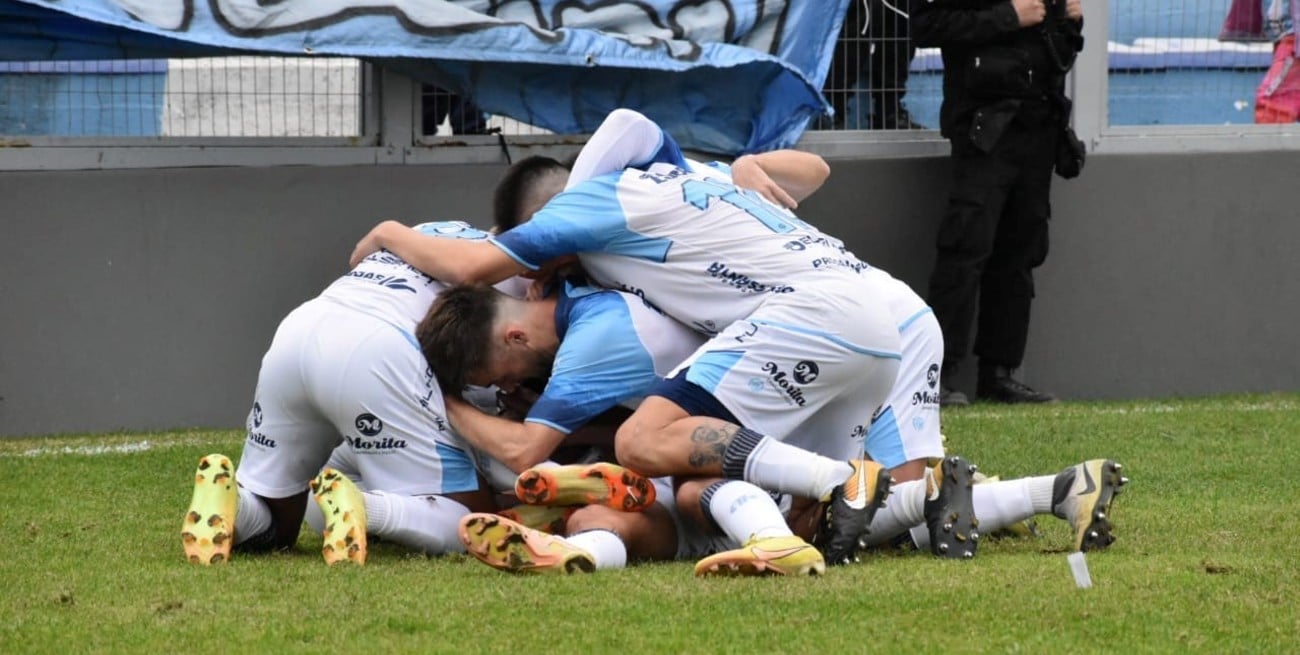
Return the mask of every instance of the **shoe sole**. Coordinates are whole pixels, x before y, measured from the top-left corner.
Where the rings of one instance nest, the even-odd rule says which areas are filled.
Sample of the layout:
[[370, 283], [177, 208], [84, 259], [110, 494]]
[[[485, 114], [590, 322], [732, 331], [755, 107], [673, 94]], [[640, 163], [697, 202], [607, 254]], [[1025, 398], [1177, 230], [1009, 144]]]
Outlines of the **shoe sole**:
[[185, 555], [189, 562], [201, 565], [219, 564], [229, 561], [233, 540], [233, 533], [237, 499], [234, 476], [234, 468], [229, 458], [220, 454], [211, 454], [201, 458], [196, 470], [192, 499], [183, 521], [181, 537]]
[[696, 577], [750, 577], [778, 575], [783, 576], [816, 576], [825, 575], [825, 561], [820, 559], [798, 564], [793, 566], [785, 566], [774, 560], [766, 560], [754, 555], [749, 549], [743, 548], [712, 555], [699, 561], [694, 570]]
[[649, 479], [618, 465], [603, 463], [573, 467], [547, 467], [527, 469], [516, 479], [515, 492], [520, 501], [529, 505], [603, 505], [617, 510], [633, 512], [641, 511], [653, 504], [656, 496], [655, 487]]
[[325, 519], [325, 527], [322, 533], [323, 539], [322, 554], [326, 563], [331, 566], [343, 562], [364, 565], [367, 557], [366, 517], [363, 497], [359, 489], [346, 476], [331, 468], [326, 468], [309, 484]]
[[926, 522], [929, 529], [931, 541], [931, 552], [938, 557], [954, 559], [969, 559], [974, 557], [980, 536], [977, 530], [979, 523], [973, 512], [973, 492], [974, 474], [978, 469], [960, 457], [952, 456], [944, 459], [941, 465], [942, 480], [938, 500], [932, 502], [943, 504], [934, 508], [926, 507]]
[[541, 538], [547, 536], [500, 516], [491, 514], [478, 513], [468, 515], [459, 522], [458, 535], [469, 554], [485, 564], [499, 570], [516, 573], [569, 574], [594, 572], [596, 563], [590, 556], [574, 548], [548, 549], [548, 543]]
[[1128, 480], [1121, 475], [1122, 465], [1111, 460], [1095, 460], [1085, 463], [1085, 472], [1098, 482], [1098, 491], [1086, 508], [1082, 502], [1078, 509], [1078, 513], [1089, 517], [1088, 524], [1076, 528], [1076, 550], [1083, 551], [1101, 550], [1106, 548], [1115, 541], [1112, 524], [1109, 517], [1111, 504]]

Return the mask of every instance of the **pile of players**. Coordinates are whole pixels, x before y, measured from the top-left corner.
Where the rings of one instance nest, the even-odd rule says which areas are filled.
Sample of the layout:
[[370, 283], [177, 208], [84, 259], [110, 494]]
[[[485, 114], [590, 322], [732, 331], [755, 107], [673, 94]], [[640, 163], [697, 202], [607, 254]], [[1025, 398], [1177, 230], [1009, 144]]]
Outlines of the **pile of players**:
[[[1074, 550], [1104, 548], [1113, 540], [1109, 505], [1127, 480], [1112, 460], [1092, 459], [1049, 475], [976, 484], [976, 467], [943, 451], [937, 402], [944, 340], [931, 311], [908, 286], [869, 264], [792, 212], [830, 173], [822, 158], [792, 149], [745, 156], [728, 164], [691, 162], [659, 127], [635, 111], [617, 110], [607, 118], [570, 167], [536, 156], [512, 165], [495, 194], [493, 235], [461, 223], [379, 224], [356, 245], [350, 272], [285, 318], [263, 360], [239, 468], [220, 453], [201, 458], [181, 534], [187, 559], [201, 565], [229, 560], [231, 553], [292, 547], [304, 518], [323, 534], [325, 561], [365, 563], [368, 538], [380, 538], [430, 555], [463, 551], [496, 568], [514, 572], [571, 572], [623, 567], [628, 561], [695, 559], [697, 575], [823, 574], [826, 566], [852, 562], [863, 548], [905, 542], [943, 557], [972, 558], [983, 533], [1051, 513], [1074, 526]], [[320, 511], [307, 509], [310, 487]]]

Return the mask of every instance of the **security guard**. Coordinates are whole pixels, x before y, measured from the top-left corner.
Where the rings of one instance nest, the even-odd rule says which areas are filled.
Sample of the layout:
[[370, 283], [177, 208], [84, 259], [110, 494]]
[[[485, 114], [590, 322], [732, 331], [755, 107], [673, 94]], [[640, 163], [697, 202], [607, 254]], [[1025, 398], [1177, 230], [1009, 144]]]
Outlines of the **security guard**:
[[1007, 403], [1054, 402], [1055, 396], [1033, 389], [1013, 376], [1023, 359], [1034, 292], [1033, 269], [1043, 263], [1048, 251], [1049, 195], [1053, 170], [1072, 178], [1082, 165], [1083, 149], [1068, 127], [1070, 104], [1064, 93], [1064, 79], [1083, 45], [1081, 0], [911, 0], [911, 36], [917, 47], [941, 47], [944, 70], [940, 131], [951, 143], [952, 181], [948, 206], [938, 233], [936, 262], [930, 278], [929, 299], [946, 338], [942, 404], [950, 406], [968, 403], [966, 396], [946, 383], [968, 350], [971, 328], [978, 314], [974, 351], [979, 360], [977, 395], [982, 400]]

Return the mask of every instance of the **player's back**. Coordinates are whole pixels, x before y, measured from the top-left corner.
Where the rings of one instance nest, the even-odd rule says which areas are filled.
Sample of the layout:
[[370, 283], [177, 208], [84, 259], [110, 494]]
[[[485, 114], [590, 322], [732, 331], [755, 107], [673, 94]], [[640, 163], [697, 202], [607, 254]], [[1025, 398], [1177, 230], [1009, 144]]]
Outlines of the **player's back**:
[[660, 162], [642, 170], [632, 169], [588, 183], [613, 185], [612, 193], [623, 216], [626, 234], [613, 237], [601, 251], [580, 253], [587, 272], [601, 284], [642, 295], [685, 323], [709, 334], [745, 317], [772, 300], [817, 312], [827, 307], [827, 292], [847, 300], [865, 265], [841, 243], [754, 192], [737, 188], [725, 173], [704, 166], [691, 170]]
[[[324, 290], [319, 297], [375, 317], [410, 332], [423, 317], [440, 291], [446, 286], [420, 271], [392, 253], [382, 250], [370, 255]], [[454, 221], [424, 223], [413, 228], [423, 234], [445, 238], [486, 239], [488, 234], [462, 222]]]

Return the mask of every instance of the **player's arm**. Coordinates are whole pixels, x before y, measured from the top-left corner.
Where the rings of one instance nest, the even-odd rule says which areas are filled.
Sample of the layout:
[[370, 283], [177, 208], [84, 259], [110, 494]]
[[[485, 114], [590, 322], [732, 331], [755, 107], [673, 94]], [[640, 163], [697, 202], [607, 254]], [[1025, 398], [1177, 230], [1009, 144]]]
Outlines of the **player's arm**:
[[545, 461], [566, 437], [564, 432], [545, 424], [533, 422], [520, 422], [487, 414], [458, 399], [450, 397], [445, 399], [449, 419], [457, 433], [476, 448], [497, 460], [517, 473]]
[[426, 235], [395, 221], [384, 221], [376, 226], [356, 245], [350, 259], [350, 265], [355, 266], [368, 255], [382, 249], [392, 252], [413, 266], [440, 281], [451, 284], [480, 282], [494, 284], [529, 269], [489, 241], [441, 238]]
[[731, 163], [732, 180], [736, 186], [756, 191], [771, 201], [791, 209], [796, 208], [799, 202], [810, 196], [822, 186], [830, 174], [830, 167], [823, 158], [813, 153], [786, 149], [751, 155], [744, 155]]
[[572, 167], [566, 189], [593, 178], [630, 167], [639, 168], [655, 162], [666, 162], [685, 167], [685, 159], [675, 141], [654, 122], [638, 112], [627, 109], [616, 109], [610, 113], [588, 140], [580, 152]]

